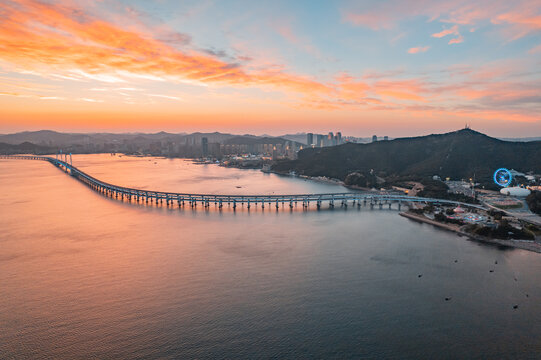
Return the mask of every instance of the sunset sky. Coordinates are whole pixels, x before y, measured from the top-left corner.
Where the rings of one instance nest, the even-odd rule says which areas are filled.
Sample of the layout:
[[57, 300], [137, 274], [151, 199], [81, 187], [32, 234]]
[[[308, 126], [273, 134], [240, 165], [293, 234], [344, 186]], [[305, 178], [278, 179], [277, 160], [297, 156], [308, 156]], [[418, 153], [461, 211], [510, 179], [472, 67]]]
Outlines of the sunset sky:
[[456, 130], [468, 123], [475, 129], [494, 136], [541, 136], [541, 0], [355, 1], [205, 1], [161, 1], [69, 1], [0, 0], [0, 132], [47, 129], [66, 131], [217, 131], [278, 134], [301, 131], [321, 132], [338, 131], [348, 135], [367, 136], [374, 134], [404, 136]]

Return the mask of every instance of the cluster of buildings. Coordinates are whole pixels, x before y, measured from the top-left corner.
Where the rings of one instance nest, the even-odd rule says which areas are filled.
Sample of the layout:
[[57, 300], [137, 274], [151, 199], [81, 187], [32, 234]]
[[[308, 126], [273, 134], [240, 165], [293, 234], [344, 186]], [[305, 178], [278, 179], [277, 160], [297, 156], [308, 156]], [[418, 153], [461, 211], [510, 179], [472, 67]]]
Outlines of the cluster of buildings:
[[[373, 135], [372, 138], [372, 142], [376, 142], [378, 141], [378, 137], [377, 135]], [[384, 141], [388, 141], [389, 139], [389, 137], [387, 136], [383, 136], [382, 140]]]
[[334, 146], [339, 145], [344, 143], [341, 132], [337, 132], [336, 135], [330, 132], [326, 135], [310, 133], [307, 133], [307, 145], [310, 147], [321, 147]]
[[209, 158], [220, 159], [224, 157], [253, 155], [276, 159], [286, 158], [295, 159], [298, 152], [304, 148], [337, 146], [348, 142], [353, 143], [370, 143], [370, 138], [358, 138], [350, 136], [345, 136], [339, 131], [335, 133], [331, 132], [325, 135], [313, 133], [287, 135], [280, 137], [223, 134], [218, 132], [210, 133], [172, 134], [163, 132], [152, 134], [53, 134], [57, 139], [37, 144], [41, 146], [56, 148], [61, 148], [72, 153], [122, 153], [134, 155], [148, 155], [172, 157], [199, 158]]
[[[310, 133], [307, 133], [307, 137], [306, 142], [307, 146], [312, 147], [323, 147], [334, 146], [343, 144], [347, 142], [359, 143], [363, 143], [370, 142], [370, 138], [343, 137], [341, 132], [337, 132], [335, 135], [333, 132], [329, 132], [327, 135]], [[371, 142], [384, 141], [388, 141], [389, 137], [387, 136], [379, 137], [373, 134]]]

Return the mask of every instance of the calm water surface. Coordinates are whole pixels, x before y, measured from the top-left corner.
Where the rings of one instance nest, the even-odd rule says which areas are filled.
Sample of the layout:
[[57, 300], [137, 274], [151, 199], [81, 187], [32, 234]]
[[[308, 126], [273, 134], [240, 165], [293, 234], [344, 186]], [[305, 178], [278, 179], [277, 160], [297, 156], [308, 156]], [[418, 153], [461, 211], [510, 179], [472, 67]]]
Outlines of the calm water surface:
[[[0, 160], [0, 358], [105, 359], [134, 358], [229, 358], [537, 358], [541, 357], [541, 255], [520, 250], [505, 250], [477, 243], [398, 216], [396, 210], [344, 209], [309, 211], [268, 208], [206, 210], [183, 209], [129, 204], [103, 197], [48, 163], [35, 161]], [[164, 191], [243, 194], [256, 193], [347, 192], [343, 187], [245, 170], [229, 169], [211, 165], [195, 165], [183, 160], [86, 155], [74, 157], [74, 164], [90, 174], [114, 184]]]

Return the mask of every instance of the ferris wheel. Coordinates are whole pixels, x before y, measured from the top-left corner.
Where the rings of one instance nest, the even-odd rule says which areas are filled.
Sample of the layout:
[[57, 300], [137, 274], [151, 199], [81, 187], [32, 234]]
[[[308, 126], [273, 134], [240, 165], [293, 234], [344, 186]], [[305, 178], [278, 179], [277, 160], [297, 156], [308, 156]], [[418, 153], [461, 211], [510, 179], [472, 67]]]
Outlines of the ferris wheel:
[[507, 187], [511, 184], [512, 180], [512, 175], [510, 171], [508, 169], [504, 168], [499, 168], [501, 169], [496, 170], [494, 174], [494, 182], [498, 185], [502, 187]]

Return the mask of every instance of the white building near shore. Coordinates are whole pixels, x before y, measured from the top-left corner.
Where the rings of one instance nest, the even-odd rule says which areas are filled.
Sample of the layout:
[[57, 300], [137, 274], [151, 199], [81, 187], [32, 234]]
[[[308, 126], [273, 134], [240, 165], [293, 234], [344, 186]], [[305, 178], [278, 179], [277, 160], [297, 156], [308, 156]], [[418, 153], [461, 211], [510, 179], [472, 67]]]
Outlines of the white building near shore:
[[531, 191], [525, 188], [519, 187], [508, 187], [506, 188], [502, 188], [500, 191], [501, 194], [509, 196], [521, 197], [525, 197], [529, 195]]

